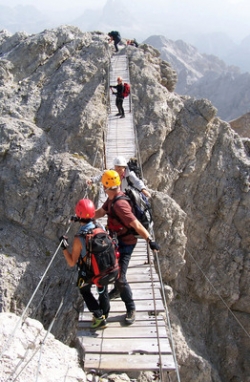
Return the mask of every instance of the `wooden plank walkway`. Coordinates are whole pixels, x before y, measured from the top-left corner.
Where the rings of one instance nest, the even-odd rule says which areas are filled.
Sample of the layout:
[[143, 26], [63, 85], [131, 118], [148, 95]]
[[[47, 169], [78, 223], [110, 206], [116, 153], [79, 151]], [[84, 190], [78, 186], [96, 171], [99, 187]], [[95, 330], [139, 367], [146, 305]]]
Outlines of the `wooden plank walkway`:
[[[141, 371], [154, 371], [159, 374], [160, 367], [163, 372], [175, 370], [176, 366], [174, 360], [167, 333], [165, 318], [165, 311], [162, 300], [159, 278], [154, 268], [152, 255], [149, 264], [147, 258], [147, 248], [145, 240], [139, 239], [132, 256], [127, 274], [127, 278], [131, 287], [136, 307], [136, 320], [134, 324], [129, 326], [125, 324], [125, 305], [120, 298], [111, 301], [111, 307], [107, 328], [103, 330], [90, 330], [92, 315], [85, 306], [84, 312], [80, 314], [79, 323], [78, 337], [85, 351], [84, 369], [87, 373], [94, 370], [100, 375], [109, 372], [126, 372], [130, 378], [136, 378]], [[125, 119], [116, 118], [115, 96], [111, 101], [111, 113], [109, 117], [106, 147], [107, 167], [112, 169], [114, 156], [123, 155], [128, 159], [136, 155], [136, 148], [132, 114], [130, 108], [128, 99], [124, 99]], [[110, 83], [115, 85], [117, 76], [122, 76], [125, 82], [130, 82], [128, 72], [126, 56], [119, 54], [114, 56], [111, 61], [110, 78]], [[102, 205], [106, 198], [102, 186], [98, 206]], [[93, 285], [92, 289], [97, 298], [96, 289]], [[107, 224], [102, 218], [102, 224]], [[109, 287], [110, 291], [113, 285]]]
[[[107, 168], [113, 168], [113, 160], [116, 156], [120, 155], [124, 156], [128, 160], [135, 155], [136, 151], [135, 134], [134, 132], [133, 117], [130, 106], [131, 101], [130, 96], [125, 98], [123, 102], [123, 105], [125, 113], [125, 118], [122, 119], [116, 115], [118, 111], [115, 105], [116, 96], [111, 93], [110, 98], [111, 112], [108, 118], [108, 129], [106, 142], [106, 146]], [[110, 85], [117, 85], [117, 77], [121, 76], [125, 82], [130, 82], [126, 55], [119, 55], [112, 56], [110, 68]]]
[[[137, 377], [141, 371], [159, 371], [160, 362], [163, 370], [175, 370], [175, 366], [169, 341], [167, 336], [163, 305], [160, 290], [160, 283], [152, 263], [152, 277], [151, 279], [150, 264], [147, 264], [146, 243], [140, 238], [131, 259], [127, 275], [134, 297], [136, 308], [136, 320], [134, 324], [129, 326], [125, 324], [125, 306], [121, 299], [111, 300], [111, 308], [108, 320], [108, 327], [103, 330], [91, 330], [90, 327], [92, 316], [87, 309], [80, 316], [78, 336], [85, 350], [85, 371], [96, 370], [101, 374], [105, 372], [119, 372], [124, 371], [132, 378]], [[95, 287], [93, 287], [93, 293], [95, 293]]]

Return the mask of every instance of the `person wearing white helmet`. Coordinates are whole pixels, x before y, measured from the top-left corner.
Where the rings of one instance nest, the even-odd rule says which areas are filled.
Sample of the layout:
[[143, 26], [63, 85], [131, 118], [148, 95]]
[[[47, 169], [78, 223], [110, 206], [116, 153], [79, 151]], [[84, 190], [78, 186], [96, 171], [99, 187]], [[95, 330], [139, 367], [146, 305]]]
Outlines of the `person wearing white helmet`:
[[[146, 188], [146, 187], [143, 181], [137, 177], [134, 171], [130, 171], [129, 167], [128, 166], [126, 158], [122, 156], [118, 156], [114, 159], [113, 163], [115, 171], [119, 174], [121, 180], [121, 184], [120, 187], [122, 192], [126, 191], [124, 190], [130, 186], [131, 186], [137, 189], [143, 193], [147, 198], [151, 198], [151, 195]], [[97, 175], [99, 176], [93, 177], [87, 181], [87, 184], [90, 185], [94, 183], [97, 183], [101, 181], [101, 175]]]

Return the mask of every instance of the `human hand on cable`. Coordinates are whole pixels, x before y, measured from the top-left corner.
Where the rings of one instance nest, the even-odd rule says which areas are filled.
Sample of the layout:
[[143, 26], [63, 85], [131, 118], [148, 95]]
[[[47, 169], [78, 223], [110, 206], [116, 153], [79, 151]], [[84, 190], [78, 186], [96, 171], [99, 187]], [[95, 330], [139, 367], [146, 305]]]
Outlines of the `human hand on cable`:
[[86, 182], [87, 185], [90, 186], [94, 183], [93, 182], [92, 179], [88, 179]]
[[59, 239], [61, 243], [61, 247], [64, 251], [69, 245], [68, 240], [68, 237], [66, 236], [61, 236]]
[[160, 246], [154, 241], [150, 240], [148, 242], [151, 250], [154, 250], [159, 251], [160, 250]]

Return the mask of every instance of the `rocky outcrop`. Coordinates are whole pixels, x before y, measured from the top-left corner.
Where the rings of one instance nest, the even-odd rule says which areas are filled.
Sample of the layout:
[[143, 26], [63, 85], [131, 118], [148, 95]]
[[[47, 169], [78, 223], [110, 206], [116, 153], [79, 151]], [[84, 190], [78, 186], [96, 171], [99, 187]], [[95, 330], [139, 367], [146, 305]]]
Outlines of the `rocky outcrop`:
[[[2, 381], [12, 380], [16, 377], [18, 381], [26, 381], [32, 379], [38, 379], [42, 382], [53, 382], [65, 380], [80, 381], [85, 382], [86, 378], [85, 374], [79, 364], [78, 354], [76, 350], [67, 346], [56, 340], [52, 334], [45, 331], [41, 323], [35, 320], [28, 318], [21, 326], [20, 318], [11, 313], [0, 313], [0, 333], [1, 343], [0, 347], [1, 361], [1, 366], [0, 377]], [[14, 336], [12, 336], [14, 329], [15, 331]]]
[[250, 113], [246, 113], [240, 117], [229, 122], [231, 127], [241, 136], [246, 138], [250, 138]]
[[173, 41], [161, 36], [151, 36], [145, 40], [145, 43], [150, 44], [161, 52], [161, 58], [170, 63], [172, 67], [176, 70], [178, 77], [178, 81], [176, 87], [176, 92], [182, 95], [188, 95], [197, 98], [208, 98], [218, 110], [218, 116], [227, 121], [237, 118], [249, 111], [250, 91], [249, 93], [250, 73], [241, 73], [239, 68], [235, 66], [228, 66], [220, 59], [214, 55], [202, 54], [193, 46], [181, 40]]
[[[229, 125], [216, 116], [217, 110], [208, 99], [196, 99], [175, 93], [176, 73], [169, 63], [161, 60], [159, 51], [144, 43], [139, 48], [127, 47], [132, 87], [133, 113], [143, 167], [143, 173], [151, 190], [156, 239], [161, 244], [160, 265], [162, 276], [169, 294], [169, 305], [182, 381], [223, 382], [249, 381], [249, 348], [249, 247], [249, 141], [241, 139]], [[75, 286], [76, 271], [68, 269], [58, 245], [58, 237], [67, 230], [70, 242], [77, 229], [76, 224], [67, 222], [78, 199], [87, 196], [96, 201], [98, 188], [88, 189], [85, 182], [91, 175], [99, 174], [102, 167], [103, 147], [102, 137], [105, 131], [108, 108], [107, 98], [110, 49], [105, 35], [99, 32], [83, 33], [74, 27], [62, 27], [35, 35], [1, 33], [0, 88], [0, 148], [0, 205], [1, 311], [20, 315], [29, 302], [32, 292], [42, 280], [41, 286], [27, 311], [28, 315], [39, 320], [47, 330], [63, 298], [64, 303], [62, 310], [52, 329], [53, 336], [66, 344], [74, 342], [76, 335], [76, 324], [82, 301]]]

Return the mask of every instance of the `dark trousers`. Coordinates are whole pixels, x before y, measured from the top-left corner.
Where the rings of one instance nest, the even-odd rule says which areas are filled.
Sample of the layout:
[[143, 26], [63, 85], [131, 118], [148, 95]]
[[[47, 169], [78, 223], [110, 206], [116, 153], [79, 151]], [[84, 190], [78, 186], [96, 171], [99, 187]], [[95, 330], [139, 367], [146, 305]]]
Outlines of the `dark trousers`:
[[133, 298], [132, 292], [130, 286], [127, 281], [126, 276], [127, 271], [130, 259], [135, 246], [135, 244], [133, 245], [127, 245], [123, 243], [118, 238], [119, 242], [119, 249], [120, 255], [119, 260], [120, 272], [120, 276], [118, 280], [117, 280], [115, 284], [115, 288], [119, 290], [121, 299], [125, 303], [126, 309], [127, 311], [134, 310], [135, 310], [135, 304]]
[[116, 106], [118, 110], [119, 114], [124, 115], [123, 102], [123, 98], [121, 98], [117, 97], [116, 100]]
[[100, 318], [103, 314], [107, 318], [108, 315], [110, 310], [110, 303], [108, 293], [108, 289], [107, 287], [103, 287], [101, 288], [97, 287], [97, 289], [99, 296], [98, 302], [91, 292], [91, 290], [92, 284], [88, 284], [81, 288], [80, 290], [80, 294], [81, 293], [89, 311], [93, 313], [96, 318]]
[[120, 38], [115, 38], [114, 40], [114, 44], [116, 51], [117, 53], [119, 49], [118, 50], [118, 45], [121, 40]]

